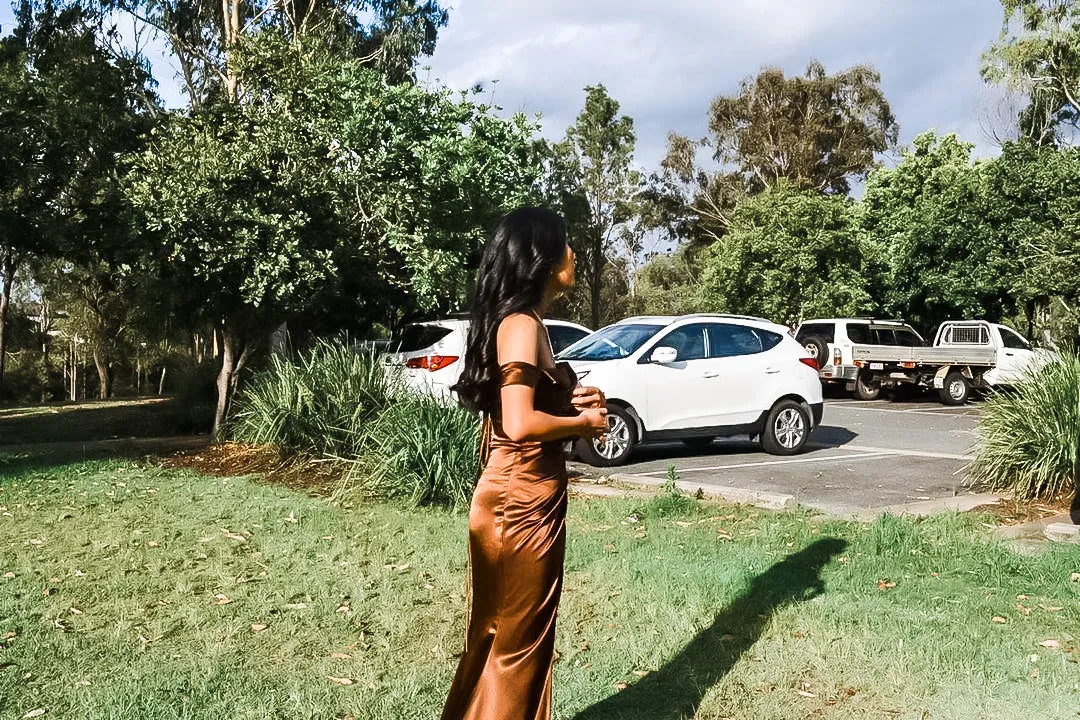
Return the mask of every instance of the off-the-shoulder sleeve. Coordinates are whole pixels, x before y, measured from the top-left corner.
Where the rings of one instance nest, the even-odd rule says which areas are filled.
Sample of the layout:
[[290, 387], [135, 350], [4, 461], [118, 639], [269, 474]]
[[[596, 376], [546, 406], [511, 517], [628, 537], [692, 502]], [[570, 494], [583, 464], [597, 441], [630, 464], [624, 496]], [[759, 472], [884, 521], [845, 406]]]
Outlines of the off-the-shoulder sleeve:
[[518, 385], [524, 385], [535, 388], [538, 383], [541, 376], [541, 371], [535, 366], [525, 362], [516, 361], [504, 364], [500, 366], [501, 381], [499, 386]]

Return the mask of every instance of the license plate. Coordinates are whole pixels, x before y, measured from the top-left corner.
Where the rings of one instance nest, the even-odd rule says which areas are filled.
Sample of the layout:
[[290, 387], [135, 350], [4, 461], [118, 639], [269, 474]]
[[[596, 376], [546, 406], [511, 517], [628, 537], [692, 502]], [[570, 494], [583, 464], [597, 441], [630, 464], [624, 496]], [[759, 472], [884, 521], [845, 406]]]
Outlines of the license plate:
[[884, 365], [882, 364], [884, 363], [870, 363], [870, 365], [869, 366], [871, 370], [883, 370]]

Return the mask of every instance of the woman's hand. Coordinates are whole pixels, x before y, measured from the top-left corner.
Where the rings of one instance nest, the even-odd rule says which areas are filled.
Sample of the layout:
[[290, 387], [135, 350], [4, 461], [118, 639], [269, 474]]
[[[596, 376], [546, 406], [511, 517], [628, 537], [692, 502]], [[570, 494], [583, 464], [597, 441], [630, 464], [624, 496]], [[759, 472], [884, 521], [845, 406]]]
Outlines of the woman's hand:
[[589, 439], [600, 438], [605, 435], [608, 430], [607, 408], [602, 407], [590, 407], [582, 410], [578, 417], [583, 426], [580, 434]]
[[602, 408], [606, 407], [606, 398], [602, 392], [596, 387], [587, 387], [579, 386], [574, 389], [571, 401], [574, 408], [580, 412], [585, 409], [590, 408]]

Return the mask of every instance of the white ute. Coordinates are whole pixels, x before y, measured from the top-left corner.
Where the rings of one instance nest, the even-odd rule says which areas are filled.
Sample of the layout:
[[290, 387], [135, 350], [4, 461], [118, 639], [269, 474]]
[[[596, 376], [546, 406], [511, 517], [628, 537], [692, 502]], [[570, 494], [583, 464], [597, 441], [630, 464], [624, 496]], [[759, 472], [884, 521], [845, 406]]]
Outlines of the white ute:
[[1008, 327], [983, 321], [949, 321], [940, 325], [932, 347], [865, 345], [853, 345], [852, 352], [855, 365], [860, 368], [860, 379], [872, 386], [891, 387], [914, 384], [936, 389], [942, 402], [948, 405], [959, 405], [967, 402], [972, 389], [1015, 384], [1030, 369], [1035, 369], [1049, 358], [1049, 353], [1032, 349], [1028, 341]]

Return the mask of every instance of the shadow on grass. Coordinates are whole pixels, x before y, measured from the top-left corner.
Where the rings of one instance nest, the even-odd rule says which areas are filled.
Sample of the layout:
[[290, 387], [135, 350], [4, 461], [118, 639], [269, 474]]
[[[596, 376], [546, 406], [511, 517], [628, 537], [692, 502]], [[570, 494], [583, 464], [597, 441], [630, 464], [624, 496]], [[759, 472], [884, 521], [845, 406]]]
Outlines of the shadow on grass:
[[825, 592], [820, 570], [847, 547], [847, 542], [837, 538], [823, 538], [774, 565], [753, 580], [748, 590], [717, 615], [710, 626], [700, 633], [659, 669], [627, 688], [587, 708], [576, 715], [574, 720], [678, 720], [694, 716], [706, 692], [726, 675], [737, 661], [759, 638], [775, 611], [788, 605], [808, 600]]
[[140, 438], [185, 435], [209, 432], [212, 419], [212, 408], [203, 404], [169, 398], [111, 401], [7, 409], [0, 412], [0, 447], [46, 443], [93, 441], [136, 437]]

